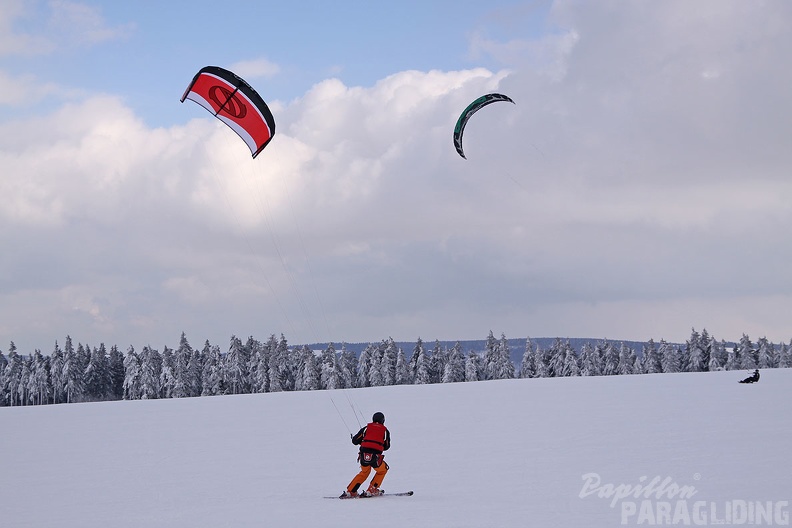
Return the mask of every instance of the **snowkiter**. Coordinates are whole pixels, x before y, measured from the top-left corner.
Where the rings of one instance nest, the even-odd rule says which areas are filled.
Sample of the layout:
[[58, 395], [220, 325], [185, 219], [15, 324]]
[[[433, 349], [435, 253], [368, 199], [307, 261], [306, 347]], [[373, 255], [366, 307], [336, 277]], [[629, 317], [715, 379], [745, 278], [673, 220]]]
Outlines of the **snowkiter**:
[[372, 468], [376, 471], [366, 491], [360, 493], [360, 496], [370, 495], [375, 496], [383, 493], [380, 486], [389, 468], [385, 462], [383, 452], [390, 448], [390, 433], [384, 424], [385, 418], [383, 413], [377, 411], [372, 418], [372, 422], [360, 429], [351, 439], [353, 444], [360, 446], [358, 458], [361, 467], [360, 471], [351, 481], [341, 498], [359, 497], [358, 490], [368, 477]]
[[740, 381], [739, 383], [754, 383], [759, 381], [760, 377], [759, 370], [755, 368], [753, 375]]

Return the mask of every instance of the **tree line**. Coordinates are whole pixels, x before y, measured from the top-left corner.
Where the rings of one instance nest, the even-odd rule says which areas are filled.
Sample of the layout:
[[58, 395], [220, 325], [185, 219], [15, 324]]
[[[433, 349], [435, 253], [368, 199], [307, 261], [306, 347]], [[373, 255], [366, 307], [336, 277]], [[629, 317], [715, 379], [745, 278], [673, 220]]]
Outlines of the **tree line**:
[[39, 349], [30, 355], [20, 355], [12, 341], [7, 356], [0, 351], [0, 407], [96, 401], [174, 398], [288, 391], [353, 388], [392, 385], [466, 382], [520, 378], [615, 375], [785, 368], [792, 366], [792, 342], [776, 345], [762, 337], [755, 345], [745, 333], [738, 343], [729, 345], [710, 336], [705, 329], [701, 334], [694, 329], [684, 345], [648, 340], [639, 351], [623, 342], [587, 342], [577, 351], [568, 340], [556, 339], [551, 346], [543, 348], [527, 338], [521, 362], [515, 365], [506, 335], [497, 340], [490, 330], [483, 350], [464, 350], [459, 341], [453, 347], [443, 346], [437, 341], [430, 347], [419, 337], [408, 355], [392, 338], [369, 344], [359, 355], [342, 346], [338, 351], [332, 342], [323, 350], [317, 351], [305, 346], [290, 347], [285, 337], [272, 335], [264, 342], [249, 337], [245, 342], [232, 335], [227, 352], [206, 341], [202, 348], [193, 348], [183, 332], [177, 349], [165, 347], [162, 352], [147, 345], [139, 352], [130, 346], [124, 355], [117, 347], [76, 345], [68, 335], [62, 348], [56, 343], [52, 354], [45, 356]]

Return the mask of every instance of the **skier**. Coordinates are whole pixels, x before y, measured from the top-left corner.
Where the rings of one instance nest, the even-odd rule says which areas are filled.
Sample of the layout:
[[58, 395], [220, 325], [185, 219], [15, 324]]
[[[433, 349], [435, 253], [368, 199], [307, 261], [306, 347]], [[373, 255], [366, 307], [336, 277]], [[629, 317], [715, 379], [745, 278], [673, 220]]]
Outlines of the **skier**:
[[[385, 462], [383, 451], [390, 449], [390, 433], [384, 425], [385, 418], [383, 413], [377, 411], [372, 418], [372, 422], [361, 428], [359, 432], [352, 436], [352, 443], [360, 446], [358, 458], [361, 467], [360, 471], [352, 480], [340, 498], [348, 498], [381, 495], [383, 491], [380, 486], [389, 468]], [[367, 490], [358, 494], [358, 490], [368, 477], [372, 468], [376, 471]]]
[[760, 377], [759, 370], [755, 368], [753, 375], [740, 381], [739, 383], [754, 383], [759, 381]]

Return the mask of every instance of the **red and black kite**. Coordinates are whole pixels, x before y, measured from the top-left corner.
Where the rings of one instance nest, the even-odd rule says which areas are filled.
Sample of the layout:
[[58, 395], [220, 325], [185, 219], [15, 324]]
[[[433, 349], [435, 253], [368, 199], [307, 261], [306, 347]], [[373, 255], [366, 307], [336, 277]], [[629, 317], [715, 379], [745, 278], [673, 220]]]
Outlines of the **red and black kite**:
[[275, 123], [272, 113], [262, 98], [247, 82], [232, 72], [216, 66], [208, 66], [201, 69], [194, 77], [181, 99], [181, 103], [187, 98], [202, 106], [235, 131], [247, 144], [254, 158], [262, 151], [271, 140], [275, 132]]

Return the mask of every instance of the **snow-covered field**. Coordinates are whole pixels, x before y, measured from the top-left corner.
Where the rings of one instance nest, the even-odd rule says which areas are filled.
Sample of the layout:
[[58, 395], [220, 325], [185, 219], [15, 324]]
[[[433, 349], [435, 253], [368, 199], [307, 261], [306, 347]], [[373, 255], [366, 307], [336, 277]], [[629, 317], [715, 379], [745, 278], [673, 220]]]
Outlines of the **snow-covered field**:
[[[590, 528], [653, 524], [702, 525], [789, 525], [792, 496], [792, 406], [790, 400], [792, 369], [764, 370], [758, 385], [737, 384], [746, 372], [665, 374], [582, 378], [552, 378], [345, 390], [62, 405], [0, 409], [0, 526], [5, 528], [238, 527], [573, 527]], [[415, 496], [361, 500], [326, 500], [322, 496], [339, 494], [357, 471], [356, 450], [348, 436], [359, 428], [350, 402], [368, 417], [377, 410], [384, 411], [394, 447], [385, 455], [391, 469], [382, 486], [389, 491], [415, 490]]]

